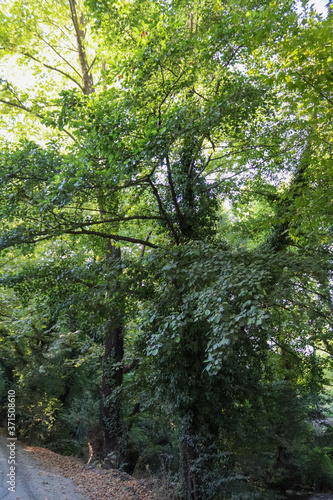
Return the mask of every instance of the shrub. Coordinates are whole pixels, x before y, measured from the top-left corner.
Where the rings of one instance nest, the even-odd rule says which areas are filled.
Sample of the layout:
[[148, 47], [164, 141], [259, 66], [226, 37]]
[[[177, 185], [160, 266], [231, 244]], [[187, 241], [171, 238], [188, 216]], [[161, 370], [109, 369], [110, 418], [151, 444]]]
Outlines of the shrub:
[[333, 466], [332, 462], [327, 454], [319, 448], [314, 448], [314, 449], [304, 453], [301, 458], [301, 476], [305, 487], [316, 489], [324, 489], [333, 487]]

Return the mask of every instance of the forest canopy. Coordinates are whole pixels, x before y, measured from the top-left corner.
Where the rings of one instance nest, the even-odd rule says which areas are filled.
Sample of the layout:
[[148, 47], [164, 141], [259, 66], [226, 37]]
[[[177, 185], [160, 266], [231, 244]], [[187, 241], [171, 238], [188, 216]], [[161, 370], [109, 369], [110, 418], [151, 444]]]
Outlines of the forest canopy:
[[44, 0], [40, 1], [2, 0], [0, 12], [0, 201], [1, 232], [0, 237], [0, 391], [4, 409], [8, 390], [16, 390], [19, 436], [65, 454], [82, 454], [90, 442], [90, 462], [136, 474], [169, 472], [174, 478], [164, 498], [191, 500], [246, 498], [276, 498], [288, 491], [333, 488], [332, 377], [332, 187], [333, 39], [331, 2], [325, 15], [318, 15], [307, 1], [207, 0], [187, 2], [180, 0]]

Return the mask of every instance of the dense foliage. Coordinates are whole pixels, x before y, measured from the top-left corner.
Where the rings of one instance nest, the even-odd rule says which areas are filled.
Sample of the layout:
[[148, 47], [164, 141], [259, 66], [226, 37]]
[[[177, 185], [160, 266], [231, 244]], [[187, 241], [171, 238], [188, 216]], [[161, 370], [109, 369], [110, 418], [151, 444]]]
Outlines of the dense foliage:
[[1, 202], [0, 389], [2, 397], [10, 387], [17, 390], [19, 431], [22, 437], [64, 453], [81, 453], [90, 442], [90, 461], [138, 473], [148, 471], [174, 475], [172, 494], [186, 500], [230, 498], [275, 498], [289, 490], [333, 487], [331, 411], [332, 257], [332, 16], [320, 17], [303, 1], [303, 9], [292, 1], [206, 0], [200, 2], [95, 0], [27, 3], [9, 0], [2, 3], [0, 36], [1, 126], [6, 131], [1, 142], [0, 173]]

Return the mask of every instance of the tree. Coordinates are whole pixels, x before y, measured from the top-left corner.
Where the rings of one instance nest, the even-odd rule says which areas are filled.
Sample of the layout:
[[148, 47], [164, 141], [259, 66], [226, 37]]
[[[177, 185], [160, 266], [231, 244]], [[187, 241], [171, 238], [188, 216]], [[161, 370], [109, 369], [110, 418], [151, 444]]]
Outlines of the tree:
[[[286, 352], [304, 372], [308, 363], [307, 345], [322, 347], [328, 341], [330, 250], [316, 242], [321, 251], [319, 261], [311, 265], [306, 246], [297, 245], [305, 226], [305, 242], [312, 226], [319, 227], [317, 218], [309, 224], [297, 209], [307, 186], [304, 174], [319, 166], [314, 160], [312, 139], [299, 137], [308, 128], [299, 114], [291, 117], [285, 112], [286, 103], [295, 97], [291, 89], [282, 83], [277, 68], [271, 76], [268, 71], [285, 49], [284, 40], [303, 34], [291, 2], [278, 3], [230, 2], [222, 6], [209, 1], [186, 8], [180, 3], [133, 2], [119, 5], [111, 2], [87, 2], [95, 25], [95, 44], [106, 50], [89, 65], [82, 27], [91, 27], [88, 12], [82, 21], [73, 1], [63, 7], [63, 17], [70, 12], [80, 71], [70, 63], [67, 77], [77, 88], [65, 88], [52, 103], [52, 108], [37, 113], [45, 126], [65, 132], [72, 142], [57, 140], [44, 144], [24, 140], [14, 145], [3, 145], [1, 161], [1, 212], [4, 228], [0, 248], [42, 248], [46, 241], [70, 245], [74, 260], [63, 281], [78, 298], [83, 291], [95, 301], [105, 338], [101, 411], [105, 434], [105, 451], [118, 467], [127, 460], [127, 433], [124, 427], [121, 390], [124, 372], [124, 335], [130, 328], [137, 331], [137, 348], [165, 407], [177, 417], [183, 497], [189, 500], [211, 498], [215, 491], [205, 489], [205, 480], [226, 465], [220, 451], [232, 444], [227, 432], [238, 433], [232, 421], [244, 423], [251, 406], [258, 411], [264, 398], [263, 382], [269, 388], [271, 359]], [[233, 210], [253, 200], [272, 218], [262, 232], [255, 217], [238, 222], [239, 230], [221, 225], [223, 244], [217, 226], [220, 200], [231, 200]], [[85, 260], [74, 245], [84, 239], [96, 262]], [[22, 111], [21, 98], [4, 94], [4, 105]], [[46, 20], [36, 15], [30, 21], [36, 33]], [[99, 62], [102, 69], [100, 85], [91, 77]], [[285, 156], [292, 143], [294, 150], [292, 158]], [[252, 228], [260, 234], [259, 242], [252, 237]], [[27, 52], [25, 56], [37, 63], [37, 57]], [[60, 268], [52, 263], [50, 277]], [[16, 51], [26, 42], [16, 39]], [[304, 103], [298, 95], [297, 110]], [[80, 262], [80, 269], [75, 268], [76, 257]]]
[[[73, 83], [87, 96], [93, 92], [93, 77], [91, 71], [96, 59], [89, 64], [85, 45], [84, 14], [79, 12], [75, 2], [57, 4], [58, 19], [55, 21], [52, 15], [52, 4], [50, 10], [38, 5], [32, 14], [27, 13], [24, 5], [19, 2], [9, 5], [7, 12], [2, 13], [6, 23], [6, 31], [2, 33], [3, 53], [4, 57], [20, 54], [24, 63], [32, 62], [35, 75], [43, 68], [50, 75], [62, 76], [60, 82], [55, 76], [51, 83], [59, 89], [64, 81]], [[24, 218], [30, 217], [31, 225], [24, 228], [25, 235], [21, 235], [20, 241], [34, 242], [37, 236], [48, 239], [67, 231], [74, 232], [78, 229], [77, 222], [73, 221], [75, 228], [70, 222], [67, 228], [61, 226], [72, 219], [66, 208], [59, 219], [57, 214], [59, 206], [63, 207], [70, 200], [69, 191], [60, 202], [59, 195], [66, 181], [63, 176], [68, 174], [61, 168], [62, 161], [53, 144], [43, 151], [37, 145], [27, 142], [15, 158], [8, 152], [9, 166], [18, 159], [19, 167], [15, 172], [3, 172], [3, 180], [13, 186], [16, 180], [22, 180], [21, 174], [31, 176], [23, 191], [12, 193], [12, 202], [18, 203], [14, 211], [23, 205]], [[117, 351], [116, 362], [121, 364], [123, 355], [121, 325], [112, 327], [109, 321], [110, 331], [106, 335], [105, 370], [109, 375], [105, 374], [102, 389], [102, 418], [105, 434], [105, 451], [106, 455], [111, 451], [110, 447], [119, 448], [117, 440], [122, 440], [123, 428], [121, 409], [117, 420], [114, 415], [115, 427], [112, 431], [106, 424], [105, 405], [103, 401], [111, 395], [113, 383], [121, 385], [122, 371], [119, 367], [112, 376], [107, 365], [113, 350]], [[55, 104], [48, 86], [44, 86], [43, 80], [39, 79], [39, 92], [29, 93], [18, 90], [5, 79], [2, 91], [2, 103], [6, 109], [26, 112], [43, 122], [47, 115], [46, 109]], [[91, 210], [100, 214], [99, 222], [103, 222], [106, 215], [104, 205], [102, 189], [100, 185], [95, 188], [96, 199], [91, 207], [92, 197], [88, 199]], [[99, 233], [98, 236], [107, 241], [107, 257], [120, 258], [119, 249], [112, 244], [108, 234]], [[22, 26], [17, 26], [13, 20], [18, 12], [24, 21], [25, 37], [22, 37]], [[118, 451], [117, 463], [123, 462], [124, 452]], [[37, 218], [41, 223], [41, 231], [35, 231]], [[65, 37], [66, 43], [59, 48], [60, 36]], [[75, 139], [65, 127], [60, 127], [70, 138]], [[43, 199], [46, 190], [51, 189], [53, 194]], [[30, 202], [33, 207], [28, 216], [26, 209]], [[74, 96], [70, 104], [73, 110], [76, 104]], [[12, 25], [11, 36], [8, 35], [7, 26]], [[77, 61], [70, 55], [73, 50], [77, 55]], [[107, 378], [114, 378], [115, 382], [107, 382]], [[77, 209], [82, 214], [81, 207]], [[114, 404], [119, 407], [119, 401]]]

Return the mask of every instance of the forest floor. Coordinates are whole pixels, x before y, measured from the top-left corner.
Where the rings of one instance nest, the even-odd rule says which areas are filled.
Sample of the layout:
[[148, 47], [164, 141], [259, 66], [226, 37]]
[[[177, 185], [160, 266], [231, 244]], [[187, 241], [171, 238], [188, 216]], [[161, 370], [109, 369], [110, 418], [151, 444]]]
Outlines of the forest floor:
[[144, 479], [136, 479], [126, 473], [115, 470], [106, 470], [98, 468], [90, 468], [78, 459], [74, 457], [68, 457], [57, 454], [47, 449], [39, 447], [24, 446], [25, 453], [30, 455], [36, 461], [44, 467], [57, 473], [73, 481], [81, 494], [94, 500], [154, 500], [151, 490], [153, 484], [152, 480]]
[[152, 491], [153, 481], [146, 479], [136, 479], [125, 473], [113, 470], [93, 469], [88, 467], [77, 458], [62, 456], [44, 448], [28, 446], [16, 440], [15, 444], [16, 488], [15, 492], [8, 491], [7, 476], [9, 472], [8, 457], [9, 450], [8, 441], [4, 433], [0, 433], [0, 498], [26, 500], [154, 500]]
[[[77, 458], [69, 456], [63, 456], [41, 447], [29, 446], [15, 440], [16, 489], [15, 493], [9, 491], [7, 482], [9, 469], [8, 460], [9, 455], [8, 440], [5, 434], [1, 429], [0, 434], [0, 499], [29, 500], [154, 500], [154, 481], [150, 479], [136, 479], [126, 473], [115, 470], [107, 470], [89, 467]], [[297, 497], [311, 500], [333, 500], [333, 492]]]

